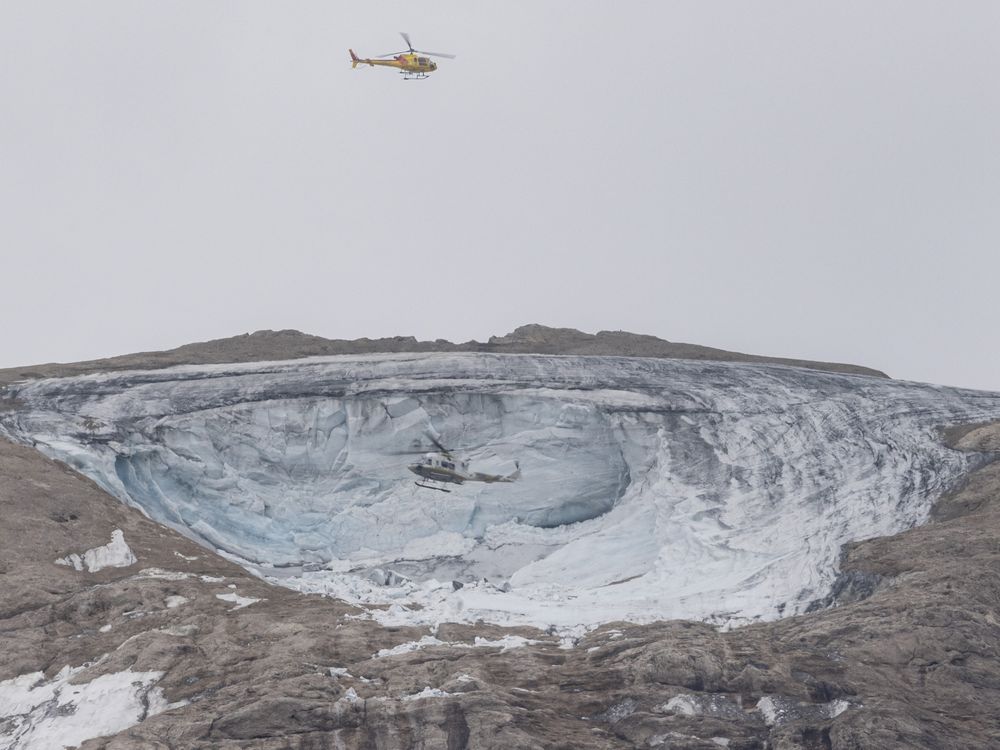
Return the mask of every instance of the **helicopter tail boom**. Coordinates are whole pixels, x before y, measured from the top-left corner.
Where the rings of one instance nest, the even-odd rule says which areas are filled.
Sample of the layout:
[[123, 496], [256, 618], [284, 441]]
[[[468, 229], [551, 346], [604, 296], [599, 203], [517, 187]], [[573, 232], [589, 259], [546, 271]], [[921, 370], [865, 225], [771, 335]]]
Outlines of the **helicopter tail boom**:
[[504, 475], [495, 475], [476, 472], [469, 477], [472, 481], [476, 481], [488, 483], [498, 483], [496, 482], [510, 483], [514, 482], [521, 478], [521, 472], [519, 462], [515, 462], [515, 471], [510, 474]]

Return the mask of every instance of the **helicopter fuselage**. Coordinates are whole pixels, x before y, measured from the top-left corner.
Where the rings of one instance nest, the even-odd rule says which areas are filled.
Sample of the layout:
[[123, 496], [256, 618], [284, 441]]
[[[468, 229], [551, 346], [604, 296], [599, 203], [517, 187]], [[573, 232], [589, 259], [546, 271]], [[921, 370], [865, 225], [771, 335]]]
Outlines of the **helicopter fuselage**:
[[403, 53], [389, 59], [367, 58], [358, 58], [351, 49], [352, 67], [356, 68], [360, 64], [366, 64], [373, 67], [378, 66], [397, 68], [406, 76], [423, 77], [437, 69], [437, 63], [425, 56], [414, 53]]
[[422, 461], [408, 466], [409, 470], [424, 479], [434, 481], [461, 484], [465, 482], [468, 477], [467, 469], [463, 463], [433, 455], [429, 455]]

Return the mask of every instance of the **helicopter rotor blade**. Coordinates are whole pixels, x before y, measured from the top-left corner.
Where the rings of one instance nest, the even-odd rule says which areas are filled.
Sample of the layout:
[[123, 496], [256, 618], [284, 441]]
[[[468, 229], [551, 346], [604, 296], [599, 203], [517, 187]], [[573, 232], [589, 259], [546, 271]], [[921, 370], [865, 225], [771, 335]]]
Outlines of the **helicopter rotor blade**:
[[443, 444], [429, 433], [425, 436], [433, 445], [421, 445], [414, 441], [410, 448], [384, 451], [384, 455], [421, 455], [431, 453], [440, 453], [450, 456], [454, 453], [443, 445]]
[[408, 50], [398, 52], [385, 54], [376, 56], [376, 58], [386, 58], [395, 57], [399, 55], [404, 54], [408, 52]]
[[414, 52], [425, 55], [434, 57], [438, 57], [450, 59], [454, 59], [457, 55], [446, 53], [429, 52], [418, 50], [411, 50]]
[[438, 440], [432, 435], [428, 433], [427, 436], [441, 452], [450, 455], [451, 451], [448, 449]]
[[412, 46], [408, 33], [404, 32], [399, 32], [404, 41], [407, 43], [409, 52], [413, 52], [415, 51]]

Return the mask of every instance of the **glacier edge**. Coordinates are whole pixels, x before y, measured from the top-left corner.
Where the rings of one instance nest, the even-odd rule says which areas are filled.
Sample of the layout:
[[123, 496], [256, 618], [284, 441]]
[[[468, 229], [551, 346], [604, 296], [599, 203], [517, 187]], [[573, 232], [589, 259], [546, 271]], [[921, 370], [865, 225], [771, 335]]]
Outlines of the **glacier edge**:
[[[129, 504], [288, 585], [374, 604], [393, 604], [379, 618], [431, 624], [450, 619], [567, 626], [620, 620], [644, 621], [680, 617], [732, 624], [800, 613], [831, 590], [844, 542], [892, 534], [925, 521], [932, 504], [977, 458], [942, 447], [935, 431], [943, 425], [1000, 418], [1000, 395], [780, 366], [603, 357], [465, 354], [327, 356], [286, 362], [174, 367], [166, 370], [106, 373], [17, 384], [10, 388], [25, 407], [0, 415], [3, 431], [69, 464]], [[475, 470], [501, 473], [519, 461], [525, 477], [514, 485], [466, 485], [442, 497], [414, 488], [402, 452], [420, 444], [427, 430], [465, 451]], [[397, 586], [381, 586], [365, 577], [372, 569], [388, 567], [408, 578]]]

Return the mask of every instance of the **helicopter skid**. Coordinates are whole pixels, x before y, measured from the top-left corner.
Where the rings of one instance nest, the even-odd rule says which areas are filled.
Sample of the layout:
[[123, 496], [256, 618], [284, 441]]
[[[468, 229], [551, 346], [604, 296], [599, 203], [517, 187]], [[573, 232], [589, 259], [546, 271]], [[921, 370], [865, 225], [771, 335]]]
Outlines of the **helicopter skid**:
[[435, 490], [448, 493], [452, 491], [444, 487], [440, 487], [430, 484], [426, 484], [419, 482], [415, 482], [415, 485], [423, 488]]

